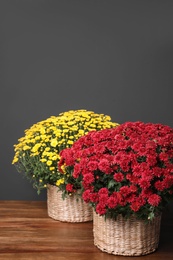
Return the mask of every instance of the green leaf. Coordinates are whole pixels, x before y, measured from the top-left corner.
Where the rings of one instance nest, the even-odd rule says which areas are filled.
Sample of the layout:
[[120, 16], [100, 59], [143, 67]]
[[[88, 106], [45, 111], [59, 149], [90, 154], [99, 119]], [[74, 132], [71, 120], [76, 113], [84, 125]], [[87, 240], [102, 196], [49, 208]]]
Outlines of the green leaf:
[[108, 189], [109, 189], [113, 188], [116, 184], [114, 180], [111, 179], [108, 183]]

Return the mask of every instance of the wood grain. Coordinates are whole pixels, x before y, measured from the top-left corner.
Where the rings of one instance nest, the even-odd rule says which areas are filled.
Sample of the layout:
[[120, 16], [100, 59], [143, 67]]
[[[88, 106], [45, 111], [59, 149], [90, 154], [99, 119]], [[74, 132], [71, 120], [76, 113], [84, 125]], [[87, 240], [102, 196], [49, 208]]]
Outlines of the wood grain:
[[[131, 260], [135, 258], [133, 257], [116, 256], [104, 253], [94, 246], [93, 239], [92, 222], [80, 223], [67, 223], [56, 221], [48, 217], [47, 212], [47, 206], [45, 201], [0, 201], [0, 260], [12, 259], [23, 260], [66, 260], [64, 259], [73, 260], [120, 260], [124, 259]], [[151, 254], [145, 256], [135, 257], [136, 260], [161, 260], [165, 259], [169, 260], [173, 260], [173, 212], [165, 213], [162, 218], [160, 241], [159, 247], [157, 251]]]

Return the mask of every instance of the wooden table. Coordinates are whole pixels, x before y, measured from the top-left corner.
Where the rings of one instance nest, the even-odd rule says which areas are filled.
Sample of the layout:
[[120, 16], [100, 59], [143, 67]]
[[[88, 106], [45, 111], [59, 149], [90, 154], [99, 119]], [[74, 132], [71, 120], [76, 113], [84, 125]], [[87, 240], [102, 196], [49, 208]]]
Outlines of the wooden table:
[[94, 246], [93, 241], [92, 222], [82, 223], [65, 223], [53, 220], [47, 216], [47, 206], [45, 201], [0, 201], [0, 260], [12, 259], [23, 260], [83, 260], [135, 260], [173, 260], [173, 213], [165, 213], [162, 218], [159, 249], [153, 253], [145, 256], [135, 257], [116, 256], [110, 254], [104, 253], [96, 247]]

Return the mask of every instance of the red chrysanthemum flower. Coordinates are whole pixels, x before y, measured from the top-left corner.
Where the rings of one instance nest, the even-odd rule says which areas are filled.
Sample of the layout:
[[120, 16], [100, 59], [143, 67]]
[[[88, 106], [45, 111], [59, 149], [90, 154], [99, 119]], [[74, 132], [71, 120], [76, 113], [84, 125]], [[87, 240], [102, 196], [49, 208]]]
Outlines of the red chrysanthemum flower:
[[173, 197], [173, 128], [159, 124], [136, 122], [127, 122], [115, 128], [108, 129], [90, 133], [76, 141], [70, 149], [69, 157], [65, 152], [62, 161], [62, 165], [71, 160], [73, 163], [66, 168], [74, 169], [74, 177], [80, 178], [81, 183], [84, 190], [83, 195], [83, 199], [92, 205], [98, 214], [115, 217], [119, 214], [126, 214], [129, 216], [133, 214], [140, 218], [148, 219], [148, 216], [153, 216], [162, 211], [165, 206]]
[[160, 196], [156, 194], [154, 194], [150, 195], [150, 197], [148, 199], [149, 204], [155, 207], [157, 207], [161, 201], [161, 197]]
[[70, 193], [74, 191], [74, 186], [73, 185], [69, 183], [69, 184], [66, 185], [66, 191], [70, 192]]

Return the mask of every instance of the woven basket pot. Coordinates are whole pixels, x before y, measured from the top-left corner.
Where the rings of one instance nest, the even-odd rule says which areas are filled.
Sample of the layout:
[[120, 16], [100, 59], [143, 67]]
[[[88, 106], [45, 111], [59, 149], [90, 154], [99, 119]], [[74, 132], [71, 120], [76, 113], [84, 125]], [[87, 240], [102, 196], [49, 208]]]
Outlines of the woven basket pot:
[[47, 204], [48, 216], [55, 220], [57, 220], [65, 222], [83, 222], [92, 221], [93, 217], [93, 213], [92, 209], [88, 204], [84, 202], [82, 198], [76, 195], [75, 194], [64, 199], [62, 197], [62, 192], [57, 189], [57, 187], [49, 184], [47, 188]]
[[94, 245], [98, 247], [101, 251], [106, 252], [110, 254], [116, 255], [131, 256], [136, 256], [145, 255], [153, 252], [157, 249], [159, 242], [161, 215], [157, 217], [151, 222], [147, 223], [141, 220], [138, 220], [134, 217], [130, 217], [132, 218], [125, 220], [120, 214], [116, 220], [110, 219], [106, 219], [102, 216], [100, 216], [94, 212], [93, 215], [93, 225]]

